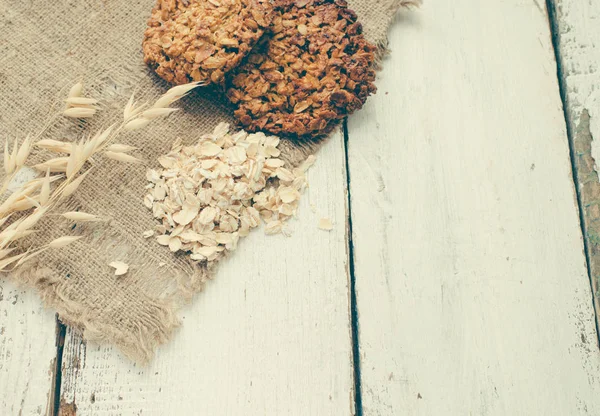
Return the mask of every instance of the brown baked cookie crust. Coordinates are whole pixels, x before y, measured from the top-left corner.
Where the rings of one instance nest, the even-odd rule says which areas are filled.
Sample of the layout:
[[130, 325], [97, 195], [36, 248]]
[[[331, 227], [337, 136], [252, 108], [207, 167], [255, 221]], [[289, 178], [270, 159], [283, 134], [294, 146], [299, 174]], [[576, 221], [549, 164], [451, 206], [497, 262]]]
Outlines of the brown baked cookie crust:
[[279, 0], [280, 11], [271, 24], [271, 34], [262, 39], [241, 66], [226, 77], [227, 96], [236, 107], [235, 115], [249, 131], [265, 130], [275, 134], [285, 134], [293, 136], [316, 136], [328, 132], [338, 120], [361, 108], [369, 95], [375, 92], [374, 54], [376, 47], [369, 43], [361, 33], [362, 27], [353, 11], [348, 8], [345, 0]]
[[153, 68], [160, 77], [171, 83], [182, 84], [194, 81], [202, 81], [220, 83], [226, 73], [237, 66], [262, 36], [265, 30], [272, 22], [274, 16], [272, 0], [157, 0], [144, 35], [143, 45], [144, 61]]

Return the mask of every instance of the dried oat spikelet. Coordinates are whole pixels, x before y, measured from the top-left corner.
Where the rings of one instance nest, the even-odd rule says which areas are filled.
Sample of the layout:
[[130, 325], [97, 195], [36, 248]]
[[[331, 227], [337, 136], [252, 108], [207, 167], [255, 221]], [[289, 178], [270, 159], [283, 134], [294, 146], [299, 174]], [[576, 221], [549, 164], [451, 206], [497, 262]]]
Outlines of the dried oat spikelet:
[[57, 153], [70, 153], [72, 148], [72, 144], [71, 143], [59, 141], [51, 139], [43, 139], [35, 143], [35, 146], [44, 149]]
[[98, 101], [94, 99], [88, 98], [82, 96], [83, 88], [83, 83], [76, 83], [69, 91], [68, 97], [65, 101], [67, 106], [63, 112], [64, 116], [72, 118], [88, 118], [94, 116], [99, 108], [97, 107]]
[[48, 248], [54, 248], [56, 249], [65, 247], [82, 238], [82, 236], [63, 236], [52, 241], [48, 244]]
[[143, 109], [145, 107], [145, 103], [140, 105], [138, 105], [134, 101], [134, 94], [132, 94], [128, 102], [124, 108], [123, 115], [124, 120], [127, 121], [139, 114]]
[[133, 94], [124, 110], [124, 118], [127, 122], [124, 129], [132, 131], [143, 128], [150, 124], [154, 120], [160, 118], [165, 117], [178, 110], [169, 106], [187, 95], [194, 89], [205, 84], [201, 82], [195, 82], [174, 87], [169, 90], [155, 102], [153, 106], [149, 109], [144, 110], [144, 105], [135, 107]]
[[78, 211], [70, 211], [72, 212], [67, 212], [62, 214], [63, 217], [72, 221], [81, 222], [86, 222], [99, 221], [99, 217], [95, 215], [82, 212]]
[[170, 105], [184, 97], [191, 92], [194, 88], [206, 85], [206, 83], [202, 82], [195, 82], [186, 84], [173, 87], [157, 100], [153, 106], [153, 108], [168, 108]]
[[32, 145], [31, 140], [31, 136], [27, 136], [26, 138], [20, 146], [16, 138], [11, 152], [10, 149], [10, 145], [8, 140], [5, 141], [4, 154], [4, 170], [7, 176], [16, 172], [25, 165], [26, 160], [30, 153]]
[[132, 120], [125, 125], [125, 129], [131, 131], [138, 130], [144, 128], [150, 124], [152, 120], [143, 118], [138, 118]]
[[133, 156], [129, 155], [125, 153], [109, 151], [106, 151], [104, 154], [107, 158], [122, 162], [129, 163], [140, 163], [143, 162], [139, 159]]
[[71, 182], [66, 185], [62, 190], [62, 194], [60, 195], [62, 198], [66, 198], [73, 194], [78, 188], [89, 173], [90, 173], [91, 169], [89, 169], [89, 170], [80, 175], [75, 179]]
[[40, 204], [43, 206], [47, 205], [50, 199], [50, 186], [51, 180], [50, 173], [50, 169], [47, 169], [45, 178], [43, 180], [40, 192]]
[[33, 213], [28, 216], [17, 226], [16, 230], [20, 232], [27, 231], [34, 227], [41, 219], [46, 213], [49, 207], [38, 207]]
[[57, 158], [51, 159], [39, 164], [33, 166], [34, 168], [39, 170], [44, 171], [50, 170], [50, 172], [58, 172], [63, 173], [67, 171], [67, 166], [69, 161], [69, 157], [59, 157]]
[[31, 151], [32, 145], [31, 138], [32, 137], [28, 135], [19, 148], [17, 153], [15, 162], [17, 170], [22, 167], [25, 163]]
[[83, 85], [80, 81], [79, 83], [77, 83], [71, 87], [68, 94], [68, 98], [72, 98], [81, 97], [83, 90]]
[[23, 258], [26, 254], [27, 253], [24, 253], [7, 258], [6, 258], [0, 261], [0, 270], [3, 270], [11, 264]]

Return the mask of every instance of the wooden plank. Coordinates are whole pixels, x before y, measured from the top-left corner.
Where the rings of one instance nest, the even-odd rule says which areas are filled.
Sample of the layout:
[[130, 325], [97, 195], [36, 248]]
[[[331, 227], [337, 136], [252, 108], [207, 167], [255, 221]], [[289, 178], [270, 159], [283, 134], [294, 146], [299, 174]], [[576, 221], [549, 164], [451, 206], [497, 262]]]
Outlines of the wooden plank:
[[349, 169], [359, 326], [363, 415], [600, 415], [600, 358], [569, 157], [569, 150], [556, 74], [556, 68], [546, 12], [541, 1], [515, 0], [477, 2], [466, 0], [451, 1], [427, 1], [419, 12], [401, 16], [391, 33], [392, 55], [379, 79], [379, 95], [349, 122]]
[[589, 0], [560, 0], [550, 3], [552, 13], [556, 44], [559, 57], [561, 78], [566, 106], [566, 113], [574, 151], [574, 159], [585, 227], [591, 277], [594, 289], [597, 318], [600, 310], [600, 184], [597, 173], [598, 169], [597, 161], [600, 161], [600, 71], [598, 67], [600, 60], [600, 3]]
[[42, 307], [38, 296], [32, 291], [24, 291], [15, 287], [13, 283], [0, 279], [0, 415], [40, 415], [51, 414], [53, 399], [51, 392], [53, 383], [56, 352], [56, 324], [54, 314]]
[[[319, 154], [317, 162], [309, 174], [310, 190], [304, 195], [299, 211], [299, 220], [291, 223], [294, 229], [291, 237], [269, 236], [258, 230], [241, 243], [238, 251], [220, 266], [217, 277], [184, 313], [184, 324], [171, 343], [164, 347], [149, 368], [138, 368], [124, 360], [113, 347], [83, 344], [78, 336], [68, 331], [63, 360], [62, 408], [77, 406], [78, 414], [110, 415], [125, 414], [161, 415], [214, 414], [245, 415], [263, 414], [290, 415], [350, 415], [354, 407], [352, 354], [349, 314], [349, 281], [347, 271], [345, 162], [341, 133], [337, 134]], [[316, 229], [319, 216], [329, 217], [337, 224], [330, 233]], [[316, 206], [315, 213], [311, 210], [310, 201]]]

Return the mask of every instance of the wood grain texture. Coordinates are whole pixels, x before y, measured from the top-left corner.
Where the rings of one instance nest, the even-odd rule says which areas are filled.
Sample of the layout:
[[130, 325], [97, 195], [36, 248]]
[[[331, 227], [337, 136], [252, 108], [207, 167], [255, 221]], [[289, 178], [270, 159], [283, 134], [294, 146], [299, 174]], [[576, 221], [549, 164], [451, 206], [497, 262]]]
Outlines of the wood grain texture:
[[[182, 327], [171, 342], [160, 351], [149, 368], [140, 369], [123, 359], [113, 347], [83, 344], [80, 338], [71, 332], [67, 334], [63, 364], [63, 407], [76, 405], [78, 414], [93, 415], [163, 415], [167, 414], [186, 415], [198, 414], [215, 415], [350, 415], [354, 407], [352, 354], [349, 314], [349, 281], [347, 271], [345, 162], [341, 134], [337, 134], [318, 155], [317, 162], [309, 173], [310, 189], [304, 194], [299, 211], [299, 221], [292, 221], [293, 233], [291, 237], [265, 235], [261, 230], [254, 232], [240, 244], [238, 251], [221, 265], [216, 278], [184, 313]], [[335, 223], [334, 231], [327, 232], [316, 229], [320, 216], [331, 218]]]
[[31, 291], [24, 291], [15, 287], [14, 283], [1, 279], [0, 284], [0, 415], [6, 416], [19, 415], [45, 415], [51, 408], [52, 400], [50, 393], [52, 389], [54, 362], [56, 354], [56, 324], [54, 314], [42, 308], [39, 297]]
[[600, 2], [589, 0], [558, 0], [550, 2], [553, 12], [557, 49], [561, 66], [560, 74], [565, 97], [567, 121], [569, 124], [574, 152], [574, 159], [585, 227], [591, 277], [594, 290], [597, 318], [600, 311], [600, 184], [597, 173], [600, 157]]
[[379, 95], [349, 122], [349, 167], [360, 345], [363, 415], [600, 415], [600, 357], [569, 157], [569, 150], [547, 17], [542, 1], [512, 0], [479, 2], [430, 0], [417, 13], [401, 15], [391, 34], [392, 54], [379, 77]]

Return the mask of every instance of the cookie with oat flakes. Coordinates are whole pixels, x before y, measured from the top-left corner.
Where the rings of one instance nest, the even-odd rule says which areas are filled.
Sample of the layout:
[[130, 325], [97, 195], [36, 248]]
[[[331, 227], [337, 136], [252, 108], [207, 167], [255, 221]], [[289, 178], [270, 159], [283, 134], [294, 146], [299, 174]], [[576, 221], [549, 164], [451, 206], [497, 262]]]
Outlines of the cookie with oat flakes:
[[279, 0], [276, 5], [280, 8], [271, 25], [271, 35], [262, 39], [239, 68], [232, 71], [225, 79], [228, 99], [236, 106], [235, 116], [250, 131], [265, 130], [275, 134], [285, 134], [298, 137], [322, 135], [330, 131], [340, 119], [362, 107], [368, 96], [375, 92], [374, 54], [376, 47], [368, 42], [362, 34], [362, 27], [353, 11], [348, 8], [345, 0]]
[[272, 22], [274, 15], [272, 0], [157, 0], [144, 35], [143, 50], [145, 62], [153, 68], [160, 77], [171, 83], [182, 84], [194, 81], [202, 81], [220, 83], [227, 72], [239, 65], [240, 61], [246, 56], [261, 37], [266, 29]]

